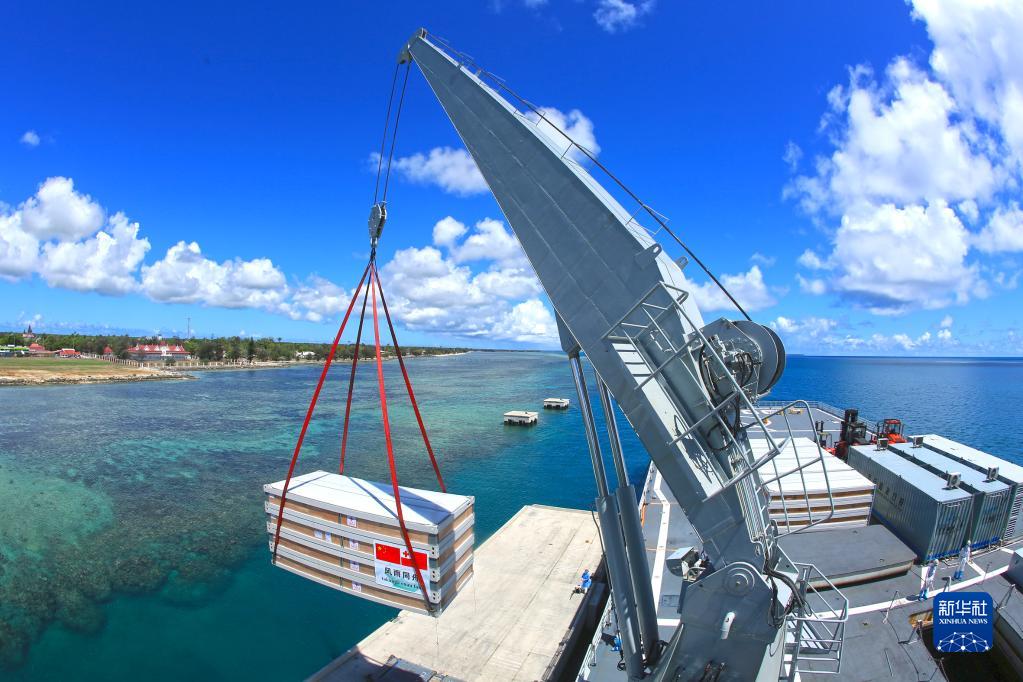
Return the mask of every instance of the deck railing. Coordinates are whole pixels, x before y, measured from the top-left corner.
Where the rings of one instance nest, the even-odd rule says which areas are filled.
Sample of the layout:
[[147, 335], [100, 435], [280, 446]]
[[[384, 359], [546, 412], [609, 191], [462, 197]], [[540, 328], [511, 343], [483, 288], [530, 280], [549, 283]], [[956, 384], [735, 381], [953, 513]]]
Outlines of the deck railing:
[[798, 586], [799, 597], [793, 617], [787, 624], [789, 629], [786, 646], [787, 679], [795, 681], [800, 673], [835, 674], [840, 673], [845, 624], [849, 615], [849, 601], [829, 579], [812, 564], [794, 563], [799, 572]]

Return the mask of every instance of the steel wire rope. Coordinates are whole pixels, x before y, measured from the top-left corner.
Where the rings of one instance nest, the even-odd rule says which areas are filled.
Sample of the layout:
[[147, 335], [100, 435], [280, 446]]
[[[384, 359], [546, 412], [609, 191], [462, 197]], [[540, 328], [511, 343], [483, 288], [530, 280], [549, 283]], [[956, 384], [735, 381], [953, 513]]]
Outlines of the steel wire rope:
[[366, 309], [369, 296], [369, 288], [367, 287], [363, 295], [363, 302], [357, 332], [354, 354], [351, 367], [343, 427], [339, 469], [339, 474], [343, 475], [345, 462], [346, 446], [349, 432], [350, 416], [356, 372], [361, 352], [361, 339], [364, 325]]
[[401, 115], [411, 66], [411, 60], [406, 63], [406, 70], [395, 118], [394, 128], [391, 137], [391, 144], [386, 168], [384, 178], [384, 186], [381, 201], [386, 204], [386, 201], [396, 140]]
[[581, 145], [551, 120], [535, 105], [510, 88], [503, 79], [481, 67], [471, 56], [457, 50], [446, 40], [437, 36], [430, 36], [450, 52], [464, 59], [464, 62], [477, 69], [476, 78], [482, 75], [493, 79], [499, 89], [503, 90], [526, 107], [560, 134], [573, 146], [578, 149], [595, 165], [599, 168], [650, 216], [660, 227], [666, 231], [727, 297], [747, 320], [753, 321], [750, 316], [723, 284], [693, 251], [677, 235], [660, 216], [606, 166], [598, 160], [588, 149]]
[[291, 460], [280, 498], [273, 546], [272, 563], [276, 564], [282, 523], [287, 494], [297, 461], [321, 390], [337, 350], [338, 345], [359, 294], [372, 267], [370, 262], [364, 271], [339, 328], [323, 367], [310, 402]]
[[387, 138], [387, 134], [390, 127], [390, 116], [397, 79], [400, 64], [396, 64], [392, 80], [391, 88], [385, 118], [385, 123], [380, 148], [378, 155], [378, 165], [374, 193], [373, 203], [376, 204], [378, 200], [379, 189], [383, 158]]

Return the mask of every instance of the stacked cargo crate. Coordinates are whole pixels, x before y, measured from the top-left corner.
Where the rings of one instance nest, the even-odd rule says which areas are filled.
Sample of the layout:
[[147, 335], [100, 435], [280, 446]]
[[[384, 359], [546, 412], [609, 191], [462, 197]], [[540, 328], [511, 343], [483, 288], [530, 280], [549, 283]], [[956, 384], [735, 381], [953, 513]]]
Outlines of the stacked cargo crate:
[[[318, 471], [293, 478], [287, 494], [277, 551], [277, 566], [338, 590], [401, 609], [438, 616], [473, 576], [474, 498], [400, 486], [402, 511], [415, 557], [409, 557], [401, 532], [391, 485]], [[284, 481], [264, 485], [270, 551], [274, 550], [274, 538]], [[428, 612], [414, 569], [419, 568], [431, 607]]]
[[921, 437], [924, 446], [956, 461], [974, 470], [986, 473], [995, 469], [995, 478], [1011, 487], [1012, 500], [1005, 530], [1002, 536], [1003, 544], [1023, 538], [1023, 521], [1020, 517], [1023, 510], [1023, 467], [987, 453], [937, 435], [925, 435]]
[[1010, 486], [973, 468], [965, 467], [960, 463], [923, 446], [915, 447], [907, 443], [890, 444], [889, 449], [896, 454], [942, 478], [955, 474], [959, 476], [959, 487], [974, 496], [973, 510], [966, 538], [975, 550], [987, 547], [1000, 541], [1005, 530], [1012, 499]]
[[[820, 449], [815, 441], [804, 437], [796, 437], [788, 440], [770, 464], [760, 470], [760, 478], [765, 481], [765, 493], [768, 499], [770, 519], [777, 523], [781, 532], [859, 527], [868, 525], [873, 502], [874, 484], [843, 461]], [[750, 441], [754, 456], [759, 459], [769, 451], [768, 440], [755, 438]], [[818, 458], [819, 462], [809, 463]]]
[[948, 481], [888, 450], [878, 449], [876, 445], [849, 446], [847, 457], [848, 464], [875, 483], [873, 515], [886, 525], [924, 561], [958, 554], [966, 541], [972, 515], [974, 498], [969, 492], [949, 485]]

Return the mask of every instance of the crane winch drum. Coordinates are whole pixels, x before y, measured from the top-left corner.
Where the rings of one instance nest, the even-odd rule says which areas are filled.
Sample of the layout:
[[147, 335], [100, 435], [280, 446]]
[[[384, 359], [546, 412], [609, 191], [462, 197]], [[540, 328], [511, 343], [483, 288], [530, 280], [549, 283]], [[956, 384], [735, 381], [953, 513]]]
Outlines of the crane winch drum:
[[[769, 392], [781, 377], [786, 361], [786, 354], [781, 340], [771, 328], [747, 320], [731, 321], [720, 319], [705, 326], [701, 331], [716, 348], [732, 375], [750, 398], [754, 399]], [[720, 401], [728, 397], [730, 385], [725, 386], [721, 376], [715, 375], [713, 369], [716, 363], [704, 354], [702, 362], [703, 376], [709, 393]]]

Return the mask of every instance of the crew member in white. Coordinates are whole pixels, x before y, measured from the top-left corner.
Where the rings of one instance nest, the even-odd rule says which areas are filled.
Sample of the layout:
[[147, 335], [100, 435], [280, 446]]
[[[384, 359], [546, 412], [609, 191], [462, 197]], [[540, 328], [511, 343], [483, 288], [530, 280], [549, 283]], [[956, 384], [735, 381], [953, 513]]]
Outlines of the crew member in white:
[[964, 573], [967, 566], [971, 560], [972, 552], [971, 544], [968, 541], [961, 549], [958, 555], [959, 561], [956, 572], [954, 574], [953, 581], [958, 581], [963, 579]]
[[928, 591], [932, 589], [934, 584], [938, 567], [938, 563], [937, 559], [934, 559], [924, 567], [924, 581], [919, 596], [920, 601], [926, 600], [928, 597]]

